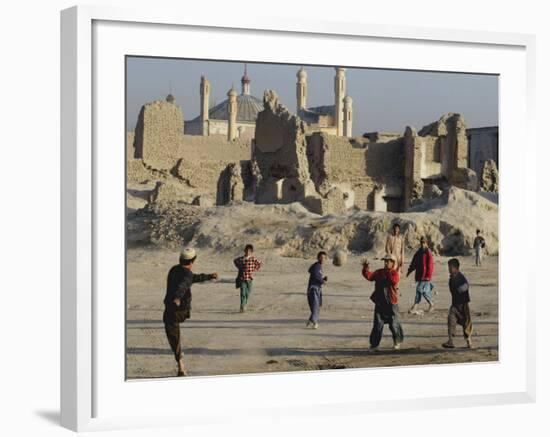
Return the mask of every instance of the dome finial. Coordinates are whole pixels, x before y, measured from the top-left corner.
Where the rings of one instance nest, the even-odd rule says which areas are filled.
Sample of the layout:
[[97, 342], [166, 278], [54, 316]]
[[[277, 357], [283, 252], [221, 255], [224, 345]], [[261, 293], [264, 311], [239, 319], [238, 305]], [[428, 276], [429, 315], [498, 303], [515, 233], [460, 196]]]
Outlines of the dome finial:
[[247, 68], [247, 63], [245, 63], [244, 66], [244, 73], [241, 79], [242, 90], [242, 94], [247, 95], [251, 94], [250, 93], [250, 83], [251, 81], [249, 75], [248, 77]]

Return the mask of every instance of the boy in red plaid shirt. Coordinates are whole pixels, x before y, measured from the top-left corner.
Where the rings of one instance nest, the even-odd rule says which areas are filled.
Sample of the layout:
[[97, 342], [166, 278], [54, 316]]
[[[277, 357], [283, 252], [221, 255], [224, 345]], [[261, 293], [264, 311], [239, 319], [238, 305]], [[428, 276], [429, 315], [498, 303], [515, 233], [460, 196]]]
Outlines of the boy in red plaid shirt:
[[244, 256], [239, 257], [234, 260], [234, 264], [239, 270], [236, 282], [236, 287], [240, 289], [240, 312], [246, 311], [249, 297], [252, 290], [252, 285], [253, 279], [252, 274], [257, 271], [259, 271], [262, 265], [262, 262], [253, 256], [253, 246], [250, 244], [246, 244], [244, 251]]

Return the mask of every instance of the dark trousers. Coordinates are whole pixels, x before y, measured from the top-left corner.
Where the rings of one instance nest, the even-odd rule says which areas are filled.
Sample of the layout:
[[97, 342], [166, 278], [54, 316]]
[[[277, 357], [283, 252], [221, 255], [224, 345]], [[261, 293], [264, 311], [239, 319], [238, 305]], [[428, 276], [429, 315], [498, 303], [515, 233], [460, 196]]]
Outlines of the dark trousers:
[[387, 304], [381, 305], [376, 303], [374, 313], [373, 327], [370, 336], [370, 343], [371, 347], [378, 347], [382, 338], [384, 324], [389, 324], [390, 331], [391, 331], [394, 343], [401, 343], [404, 337], [402, 327], [399, 320], [398, 313], [398, 305]]
[[163, 320], [165, 328], [165, 332], [171, 349], [174, 354], [176, 362], [182, 358], [182, 352], [180, 336], [180, 323], [186, 319], [176, 312], [170, 312], [165, 310], [163, 316]]

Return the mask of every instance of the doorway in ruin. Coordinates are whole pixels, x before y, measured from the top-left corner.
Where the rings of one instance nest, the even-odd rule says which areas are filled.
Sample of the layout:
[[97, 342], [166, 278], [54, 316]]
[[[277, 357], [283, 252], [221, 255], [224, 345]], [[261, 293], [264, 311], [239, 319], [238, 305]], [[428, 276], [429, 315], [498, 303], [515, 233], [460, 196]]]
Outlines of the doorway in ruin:
[[386, 203], [386, 211], [389, 212], [401, 212], [402, 210], [402, 204], [403, 200], [402, 197], [396, 197], [384, 196], [384, 199]]

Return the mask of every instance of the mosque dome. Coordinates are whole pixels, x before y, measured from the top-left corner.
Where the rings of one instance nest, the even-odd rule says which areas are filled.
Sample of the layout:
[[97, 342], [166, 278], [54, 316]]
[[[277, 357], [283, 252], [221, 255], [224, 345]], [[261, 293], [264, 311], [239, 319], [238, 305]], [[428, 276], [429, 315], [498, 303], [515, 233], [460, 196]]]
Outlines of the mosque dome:
[[[237, 105], [237, 122], [255, 122], [259, 112], [264, 110], [263, 100], [250, 94], [249, 91], [249, 85], [251, 80], [247, 73], [247, 67], [245, 64], [245, 69], [241, 81], [243, 85], [243, 89], [241, 94], [238, 94], [234, 87], [229, 90], [227, 94], [228, 97], [236, 97]], [[229, 98], [209, 109], [208, 114], [209, 119], [216, 120], [229, 120], [228, 108]], [[200, 116], [199, 116], [190, 121], [200, 121]]]
[[170, 103], [174, 103], [175, 101], [175, 99], [173, 95], [172, 94], [168, 94], [166, 97], [166, 101]]
[[[237, 121], [248, 122], [255, 122], [258, 113], [264, 109], [262, 100], [252, 95], [241, 94], [236, 96], [237, 104]], [[224, 100], [224, 101], [211, 108], [209, 111], [209, 119], [228, 120], [229, 117], [227, 112], [228, 100]]]
[[303, 67], [302, 67], [298, 70], [297, 74], [297, 78], [300, 79], [307, 79], [307, 73]]

